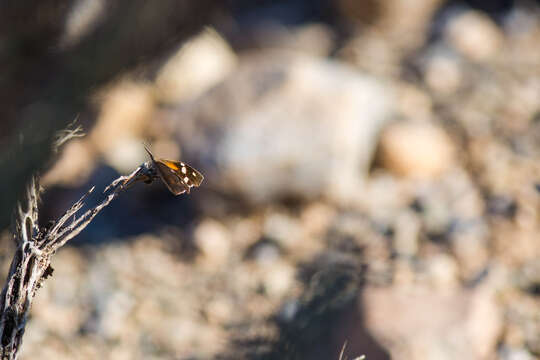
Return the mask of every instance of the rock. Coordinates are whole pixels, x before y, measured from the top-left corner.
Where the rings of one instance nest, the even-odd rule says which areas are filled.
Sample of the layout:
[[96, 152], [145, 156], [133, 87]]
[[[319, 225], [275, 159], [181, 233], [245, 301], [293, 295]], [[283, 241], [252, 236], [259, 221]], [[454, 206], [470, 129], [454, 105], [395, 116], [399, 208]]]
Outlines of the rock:
[[433, 102], [428, 93], [416, 86], [409, 84], [400, 84], [398, 88], [397, 103], [398, 112], [405, 118], [421, 120], [422, 121], [428, 121], [433, 118]]
[[327, 196], [341, 203], [351, 202], [360, 195], [360, 186], [370, 164], [378, 132], [391, 113], [393, 104], [392, 95], [383, 83], [336, 61], [323, 60], [293, 53], [267, 52], [257, 56], [246, 57], [235, 72], [222, 84], [201, 98], [194, 107], [187, 106], [168, 115], [182, 118], [177, 123], [177, 135], [187, 153], [205, 163], [208, 183], [229, 193], [234, 191], [254, 202], [266, 202], [272, 199], [289, 196], [308, 198]]
[[234, 307], [230, 300], [224, 296], [219, 296], [210, 301], [206, 306], [205, 313], [211, 323], [224, 324], [232, 320], [234, 316]]
[[259, 264], [274, 263], [282, 254], [281, 248], [277, 242], [273, 240], [263, 237], [263, 238], [250, 246], [245, 253], [245, 257], [254, 261]]
[[458, 262], [461, 278], [470, 281], [475, 279], [489, 264], [489, 242], [488, 240], [489, 232], [486, 224], [482, 223], [469, 225], [468, 228], [458, 231], [451, 236], [451, 245], [452, 251]]
[[427, 59], [424, 71], [425, 72], [424, 77], [429, 88], [442, 95], [448, 95], [456, 93], [464, 81], [463, 76], [463, 71], [460, 63], [455, 55], [450, 53], [447, 51], [434, 51]]
[[537, 294], [540, 293], [540, 259], [534, 259], [524, 264], [519, 270], [516, 275], [516, 282], [521, 289], [528, 292]]
[[135, 300], [131, 294], [120, 291], [116, 291], [107, 299], [100, 321], [100, 331], [106, 339], [117, 340], [121, 337], [126, 329], [124, 324], [128, 317], [132, 316], [132, 311], [135, 305]]
[[388, 0], [381, 3], [382, 11], [382, 15], [378, 25], [378, 30], [386, 33], [401, 47], [407, 49], [413, 49], [419, 47], [425, 41], [426, 33], [431, 23], [434, 14], [444, 1], [440, 0], [419, 0], [415, 1], [397, 0]]
[[301, 216], [302, 228], [304, 229], [306, 237], [315, 237], [322, 236], [329, 226], [336, 215], [335, 213], [335, 209], [323, 203], [316, 202], [309, 205], [303, 209]]
[[152, 89], [150, 85], [127, 80], [123, 80], [103, 91], [99, 97], [101, 101], [101, 107], [97, 121], [88, 138], [95, 149], [102, 153], [109, 162], [121, 172], [130, 172], [147, 158], [141, 145], [140, 139], [144, 137], [149, 119], [153, 116], [155, 102], [152, 95]]
[[393, 246], [397, 254], [405, 256], [415, 256], [417, 253], [419, 245], [418, 245], [421, 226], [422, 225], [420, 219], [410, 210], [404, 211], [398, 215], [395, 221], [394, 228], [395, 233], [394, 234]]
[[[414, 284], [416, 279], [416, 274], [414, 268], [413, 269], [414, 263], [406, 258], [398, 258], [393, 264], [393, 277], [392, 282], [397, 286], [410, 286]], [[373, 284], [377, 284], [377, 282], [370, 282]]]
[[470, 60], [477, 62], [483, 62], [488, 61], [494, 57], [500, 50], [504, 41], [503, 34], [494, 22], [485, 14], [475, 11], [468, 11], [452, 19], [446, 30], [445, 36], [455, 49]]
[[197, 246], [201, 250], [203, 262], [213, 265], [223, 265], [228, 260], [231, 243], [229, 232], [225, 226], [218, 222], [213, 220], [205, 220], [200, 224], [198, 225], [194, 233], [194, 240]]
[[524, 348], [536, 355], [540, 354], [540, 339], [538, 335], [540, 332], [540, 322], [537, 315], [540, 311], [540, 305], [536, 296], [532, 296], [522, 291], [512, 291], [507, 291], [501, 294], [505, 296], [502, 299], [506, 306], [507, 319], [506, 327], [509, 329], [505, 333], [504, 343], [513, 348]]
[[366, 326], [377, 339], [387, 345], [392, 357], [406, 360], [449, 359], [467, 358], [474, 359], [487, 359], [494, 355], [502, 326], [501, 316], [492, 292], [482, 289], [471, 291], [463, 290], [448, 292], [438, 292], [429, 287], [419, 285], [410, 287], [379, 288], [369, 287], [364, 290], [364, 301], [363, 312], [366, 318]]
[[425, 39], [427, 31], [432, 21], [433, 16], [442, 3], [442, 0], [419, 0], [415, 1], [397, 0], [387, 0], [383, 2], [374, 0], [366, 0], [362, 1], [350, 0], [339, 0], [338, 5], [339, 9], [342, 14], [361, 26], [362, 32], [366, 30], [367, 25], [371, 25], [375, 28], [377, 33], [383, 34], [387, 42], [391, 42], [396, 47], [402, 49], [414, 49], [421, 45]]
[[85, 182], [95, 168], [95, 158], [92, 147], [89, 145], [88, 141], [75, 139], [68, 142], [60, 151], [60, 158], [56, 161], [54, 165], [41, 179], [41, 185], [46, 187], [54, 184], [67, 185], [79, 185]]
[[400, 69], [399, 65], [402, 60], [399, 55], [392, 46], [382, 34], [376, 31], [363, 31], [360, 35], [353, 38], [345, 47], [341, 49], [339, 55], [347, 62], [352, 64], [358, 68], [369, 73], [384, 77], [398, 77]]
[[229, 45], [215, 30], [208, 28], [185, 44], [173, 55], [161, 69], [156, 79], [156, 92], [159, 100], [168, 103], [175, 103], [179, 101], [195, 98], [221, 81], [235, 68], [237, 61], [236, 56]]
[[336, 36], [331, 26], [320, 23], [310, 23], [297, 26], [283, 26], [279, 24], [273, 24], [269, 26], [267, 23], [260, 26], [255, 25], [248, 34], [243, 34], [240, 40], [241, 47], [268, 49], [287, 49], [321, 57], [325, 57], [330, 56], [335, 47]]
[[[86, 262], [83, 256], [73, 249], [67, 248], [62, 252], [61, 256], [57, 256], [53, 265], [55, 270], [53, 273], [52, 281], [47, 282], [47, 286], [38, 293], [41, 295], [36, 297], [32, 311], [32, 322], [36, 323], [38, 331], [42, 331], [49, 332], [45, 329], [54, 329], [53, 331], [58, 337], [68, 336], [78, 330], [84, 322], [87, 315], [89, 315], [87, 309], [81, 309], [80, 305], [80, 301], [85, 298], [86, 293], [82, 288], [80, 283], [81, 277], [86, 271]], [[40, 336], [46, 337], [44, 333]]]
[[288, 250], [301, 240], [302, 240], [302, 229], [299, 221], [283, 213], [276, 212], [274, 213], [270, 213], [265, 219], [263, 227], [263, 235], [277, 242], [282, 247]]
[[442, 129], [429, 123], [419, 122], [398, 122], [389, 126], [383, 131], [380, 142], [380, 149], [381, 161], [384, 167], [397, 174], [413, 178], [431, 179], [435, 178], [450, 168], [454, 162], [454, 148], [450, 139]]
[[118, 139], [112, 148], [104, 154], [105, 161], [120, 173], [125, 174], [129, 174], [141, 164], [148, 159], [148, 156], [140, 138], [132, 137], [126, 137]]
[[500, 352], [501, 358], [503, 360], [534, 360], [535, 358], [532, 354], [525, 349], [521, 348], [516, 349], [505, 346]]
[[267, 266], [263, 275], [263, 283], [265, 291], [270, 297], [283, 297], [290, 291], [295, 281], [295, 268], [291, 265], [285, 262], [279, 261], [275, 261], [271, 266]]
[[453, 257], [441, 253], [427, 259], [426, 264], [430, 284], [441, 291], [452, 291], [459, 284], [458, 274], [458, 267], [456, 262]]

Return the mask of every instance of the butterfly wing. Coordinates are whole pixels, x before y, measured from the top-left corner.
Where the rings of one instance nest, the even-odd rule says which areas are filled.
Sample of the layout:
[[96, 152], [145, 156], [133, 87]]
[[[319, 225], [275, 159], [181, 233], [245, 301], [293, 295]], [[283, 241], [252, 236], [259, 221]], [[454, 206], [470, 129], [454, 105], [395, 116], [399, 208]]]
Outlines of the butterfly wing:
[[176, 173], [181, 177], [181, 180], [191, 187], [193, 186], [198, 187], [203, 182], [204, 176], [198, 171], [184, 162], [178, 161], [169, 160], [161, 159], [160, 161], [164, 164], [170, 169]]
[[160, 159], [155, 161], [158, 173], [160, 177], [170, 191], [175, 195], [179, 195], [185, 192], [190, 192], [190, 188], [194, 186], [198, 187], [202, 182], [204, 178], [202, 174], [184, 162]]
[[185, 184], [175, 172], [159, 160], [155, 162], [158, 174], [161, 179], [165, 184], [170, 191], [175, 195], [179, 195], [187, 191], [189, 191], [189, 187]]

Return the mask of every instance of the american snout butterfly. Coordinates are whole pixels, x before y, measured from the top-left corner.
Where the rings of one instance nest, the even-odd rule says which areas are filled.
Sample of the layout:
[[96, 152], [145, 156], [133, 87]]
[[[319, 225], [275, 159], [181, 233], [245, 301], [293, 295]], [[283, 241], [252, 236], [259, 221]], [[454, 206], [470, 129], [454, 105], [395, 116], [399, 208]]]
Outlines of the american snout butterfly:
[[104, 191], [105, 193], [111, 189], [115, 189], [119, 186], [122, 188], [128, 188], [138, 181], [142, 181], [148, 184], [152, 183], [156, 179], [161, 179], [170, 191], [175, 195], [179, 195], [185, 192], [189, 193], [192, 187], [197, 187], [202, 183], [204, 176], [199, 172], [184, 162], [164, 159], [156, 159], [148, 148], [145, 145], [145, 149], [150, 156], [151, 160], [142, 164], [129, 175], [120, 177], [112, 182]]
[[170, 191], [175, 195], [179, 195], [185, 192], [189, 193], [192, 187], [197, 187], [202, 183], [204, 176], [199, 172], [184, 162], [164, 159], [156, 159], [148, 148], [145, 145], [145, 149], [148, 153], [151, 159], [152, 164], [159, 177], [165, 184]]

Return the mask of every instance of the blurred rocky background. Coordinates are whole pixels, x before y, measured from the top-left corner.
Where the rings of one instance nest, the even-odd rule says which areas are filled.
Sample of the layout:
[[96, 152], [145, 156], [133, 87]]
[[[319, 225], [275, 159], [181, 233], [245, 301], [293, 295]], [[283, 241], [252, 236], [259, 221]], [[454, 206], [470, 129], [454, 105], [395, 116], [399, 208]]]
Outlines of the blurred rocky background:
[[[142, 144], [148, 142], [157, 157], [184, 160], [206, 175], [202, 187], [176, 198], [160, 183], [136, 185], [117, 199], [53, 259], [54, 274], [38, 292], [23, 342], [22, 359], [337, 359], [346, 342], [343, 359], [366, 355], [368, 360], [481, 359], [540, 360], [540, 3], [533, 1], [351, 0], [235, 1], [123, 1], [83, 0], [68, 2], [4, 2], [1, 11], [0, 51], [2, 55], [1, 104], [2, 227], [0, 261], [5, 275], [14, 250], [6, 224], [15, 200], [32, 170], [42, 171], [42, 224], [59, 216], [91, 186], [98, 187], [89, 202], [100, 200], [100, 189], [148, 159]], [[74, 120], [85, 129], [86, 136], [68, 141], [56, 155], [49, 150], [55, 134]]]

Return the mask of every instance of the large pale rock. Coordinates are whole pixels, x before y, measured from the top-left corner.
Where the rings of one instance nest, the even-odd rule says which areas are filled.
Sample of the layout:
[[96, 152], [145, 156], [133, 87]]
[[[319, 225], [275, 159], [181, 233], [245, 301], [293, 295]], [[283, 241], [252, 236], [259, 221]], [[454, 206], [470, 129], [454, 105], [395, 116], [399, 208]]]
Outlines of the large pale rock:
[[339, 62], [319, 59], [291, 53], [270, 52], [259, 56], [245, 58], [235, 73], [222, 84], [208, 93], [192, 107], [185, 107], [172, 113], [178, 125], [178, 136], [189, 156], [198, 157], [206, 166], [208, 183], [228, 192], [235, 191], [256, 202], [264, 202], [277, 197], [293, 195], [304, 198], [327, 196], [339, 202], [348, 202], [359, 196], [362, 180], [370, 164], [379, 131], [391, 113], [393, 105], [393, 95], [383, 83]]
[[419, 285], [411, 287], [368, 288], [364, 291], [363, 312], [366, 318], [366, 326], [376, 338], [384, 344], [391, 353], [393, 358], [403, 360], [490, 359], [494, 355], [502, 327], [501, 311], [496, 303], [494, 291], [481, 287], [471, 290], [445, 291]]

